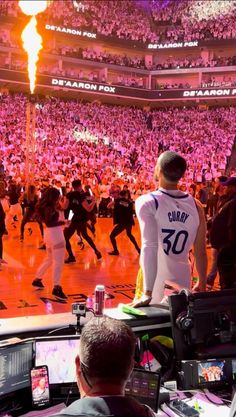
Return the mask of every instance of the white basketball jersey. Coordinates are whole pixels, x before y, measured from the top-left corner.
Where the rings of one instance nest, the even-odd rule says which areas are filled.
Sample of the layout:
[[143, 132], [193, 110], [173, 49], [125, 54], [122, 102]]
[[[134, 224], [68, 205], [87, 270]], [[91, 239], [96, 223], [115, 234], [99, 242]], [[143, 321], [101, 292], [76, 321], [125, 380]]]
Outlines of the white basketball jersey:
[[174, 287], [179, 288], [190, 288], [191, 268], [189, 260], [189, 252], [192, 247], [195, 240], [199, 224], [199, 215], [194, 198], [190, 195], [178, 190], [165, 190], [161, 188], [151, 194], [156, 203], [156, 212], [155, 216], [158, 228], [158, 239], [157, 278], [155, 282], [153, 293], [153, 301], [155, 301], [155, 294], [162, 292], [160, 286], [163, 286], [163, 282], [168, 283]]

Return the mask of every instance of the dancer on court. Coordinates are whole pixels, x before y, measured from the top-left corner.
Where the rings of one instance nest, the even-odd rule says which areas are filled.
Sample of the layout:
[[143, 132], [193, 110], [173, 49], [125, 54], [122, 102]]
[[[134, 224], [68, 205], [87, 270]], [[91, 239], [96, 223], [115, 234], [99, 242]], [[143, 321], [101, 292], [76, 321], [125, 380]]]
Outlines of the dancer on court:
[[45, 273], [52, 264], [52, 280], [54, 285], [52, 294], [58, 298], [62, 299], [66, 299], [67, 297], [64, 293], [60, 284], [62, 269], [64, 263], [65, 241], [62, 227], [65, 223], [65, 221], [60, 219], [64, 214], [60, 209], [60, 192], [55, 188], [47, 188], [43, 193], [41, 198], [36, 208], [39, 218], [45, 225], [44, 237], [47, 251], [47, 256], [38, 269], [36, 273], [36, 278], [33, 280], [32, 285], [39, 288], [43, 288], [44, 286], [42, 279]]
[[132, 233], [132, 228], [134, 224], [133, 213], [133, 202], [130, 198], [130, 195], [129, 191], [121, 190], [119, 197], [112, 202], [108, 204], [108, 208], [114, 208], [113, 213], [113, 219], [114, 227], [110, 235], [111, 243], [113, 247], [113, 251], [107, 253], [110, 255], [117, 256], [119, 255], [119, 251], [117, 246], [116, 237], [120, 234], [125, 230], [127, 236], [133, 244], [139, 255], [140, 253], [140, 249], [137, 243], [135, 238]]
[[[19, 201], [23, 202], [24, 208], [24, 215], [22, 220], [20, 229], [21, 231], [20, 237], [20, 241], [24, 242], [24, 233], [25, 225], [29, 222], [33, 220], [36, 220], [39, 225], [42, 241], [43, 239], [43, 225], [41, 221], [35, 216], [35, 211], [36, 203], [37, 205], [39, 199], [36, 191], [36, 187], [33, 185], [28, 185], [26, 193], [25, 191]], [[30, 235], [31, 233], [32, 235], [32, 231], [30, 227], [28, 230]], [[41, 245], [40, 248], [42, 247]]]

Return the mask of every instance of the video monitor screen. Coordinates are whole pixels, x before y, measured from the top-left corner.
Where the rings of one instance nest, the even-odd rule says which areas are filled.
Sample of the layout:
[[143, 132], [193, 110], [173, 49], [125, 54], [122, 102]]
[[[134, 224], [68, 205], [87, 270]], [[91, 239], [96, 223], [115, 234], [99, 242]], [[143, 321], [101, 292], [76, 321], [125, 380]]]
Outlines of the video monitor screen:
[[215, 360], [217, 361], [198, 362], [198, 380], [199, 384], [215, 383], [222, 382], [227, 380], [226, 367], [226, 361], [224, 360]]
[[57, 338], [53, 337], [49, 337], [46, 339], [36, 339], [35, 344], [35, 366], [40, 366], [45, 365], [48, 367], [49, 375], [49, 384], [58, 384], [71, 383], [76, 382], [76, 374], [75, 359], [79, 352], [79, 336], [62, 336]]
[[30, 387], [30, 370], [33, 364], [33, 341], [28, 341], [26, 342], [22, 342], [12, 345], [8, 345], [0, 348], [0, 396], [8, 394], [24, 388]]
[[158, 373], [138, 369], [133, 371], [125, 387], [125, 396], [131, 396], [135, 398], [140, 402], [147, 405], [152, 408], [154, 412], [157, 412], [159, 395], [160, 383], [160, 374]]

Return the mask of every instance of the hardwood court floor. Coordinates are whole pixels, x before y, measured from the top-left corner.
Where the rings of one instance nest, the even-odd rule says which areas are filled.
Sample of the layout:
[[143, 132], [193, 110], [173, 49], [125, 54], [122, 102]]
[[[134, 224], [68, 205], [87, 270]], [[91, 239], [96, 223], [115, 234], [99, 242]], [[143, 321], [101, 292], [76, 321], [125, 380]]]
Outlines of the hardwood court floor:
[[[71, 312], [71, 302], [84, 302], [87, 296], [92, 295], [96, 284], [104, 284], [109, 297], [106, 302], [107, 307], [115, 307], [121, 302], [129, 302], [133, 297], [137, 272], [139, 267], [139, 256], [124, 231], [117, 239], [120, 256], [111, 256], [107, 254], [112, 249], [109, 238], [109, 234], [113, 228], [112, 219], [101, 219], [97, 221], [95, 242], [103, 257], [98, 262], [93, 251], [86, 242], [83, 250], [77, 245], [78, 239], [76, 233], [72, 239], [72, 246], [77, 262], [73, 264], [64, 265], [61, 284], [65, 293], [68, 297], [68, 301], [59, 301], [51, 294], [52, 285], [50, 269], [45, 276], [44, 281], [45, 289], [34, 288], [31, 284], [38, 266], [45, 256], [45, 251], [38, 249], [40, 238], [39, 229], [37, 223], [28, 223], [25, 228], [25, 239], [23, 243], [19, 241], [20, 236], [19, 229], [21, 223], [17, 221], [17, 229], [8, 224], [9, 235], [3, 237], [4, 252], [3, 256], [7, 263], [1, 266], [0, 277], [0, 318], [5, 318], [36, 315]], [[140, 240], [139, 231], [137, 223], [132, 231], [139, 242]], [[33, 232], [29, 237], [28, 227], [32, 228]]]
[[[20, 235], [19, 231], [20, 223], [19, 221], [15, 230], [10, 224], [8, 227], [9, 235], [4, 237], [4, 258], [8, 264], [2, 265], [0, 273], [0, 319], [5, 318], [49, 314], [71, 312], [71, 302], [84, 302], [87, 296], [92, 296], [96, 284], [105, 284], [108, 296], [106, 307], [115, 307], [121, 302], [129, 302], [133, 299], [136, 278], [139, 266], [139, 258], [135, 249], [124, 232], [117, 238], [118, 246], [120, 253], [119, 257], [107, 255], [111, 248], [109, 234], [112, 229], [112, 219], [98, 219], [96, 227], [96, 235], [95, 242], [98, 248], [102, 253], [102, 260], [97, 261], [93, 251], [85, 241], [85, 250], [81, 250], [77, 244], [78, 239], [75, 234], [72, 239], [72, 244], [77, 262], [73, 264], [64, 265], [61, 283], [64, 291], [68, 297], [68, 301], [59, 301], [51, 294], [52, 286], [50, 271], [45, 275], [44, 281], [45, 289], [35, 289], [31, 284], [38, 266], [45, 256], [45, 251], [38, 249], [40, 238], [38, 225], [34, 223], [27, 224], [25, 230], [25, 239], [22, 244], [19, 239]], [[133, 232], [138, 242], [141, 242], [137, 219]], [[32, 228], [33, 232], [32, 236], [28, 236], [28, 227]]]

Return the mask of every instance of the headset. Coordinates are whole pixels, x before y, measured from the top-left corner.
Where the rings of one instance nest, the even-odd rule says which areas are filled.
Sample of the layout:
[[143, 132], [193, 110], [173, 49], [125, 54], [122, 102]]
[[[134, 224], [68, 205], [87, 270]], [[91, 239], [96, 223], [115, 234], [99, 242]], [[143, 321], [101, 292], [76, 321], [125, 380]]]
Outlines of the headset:
[[176, 324], [179, 329], [185, 332], [186, 332], [192, 329], [194, 325], [194, 321], [193, 304], [193, 299], [190, 292], [188, 290], [184, 289], [182, 290], [181, 290], [179, 294], [184, 295], [185, 295], [187, 302], [187, 311], [184, 311], [179, 314], [176, 319]]

